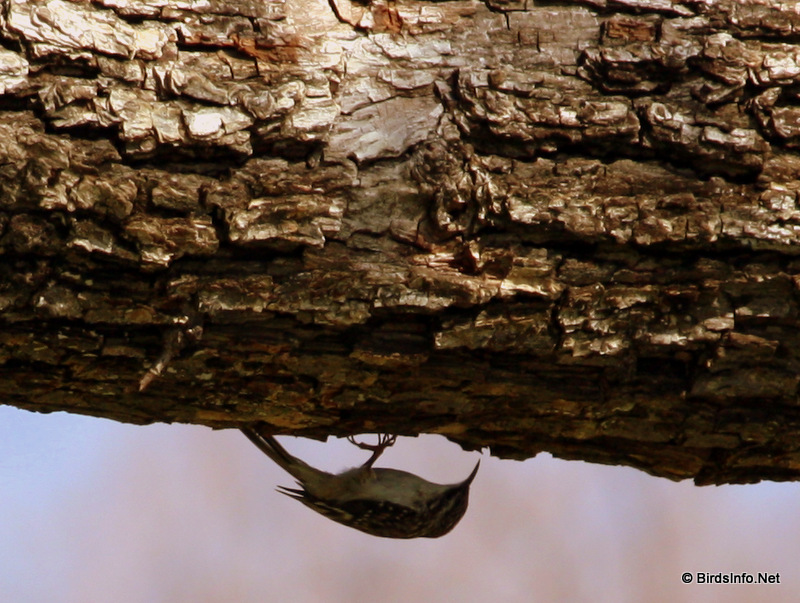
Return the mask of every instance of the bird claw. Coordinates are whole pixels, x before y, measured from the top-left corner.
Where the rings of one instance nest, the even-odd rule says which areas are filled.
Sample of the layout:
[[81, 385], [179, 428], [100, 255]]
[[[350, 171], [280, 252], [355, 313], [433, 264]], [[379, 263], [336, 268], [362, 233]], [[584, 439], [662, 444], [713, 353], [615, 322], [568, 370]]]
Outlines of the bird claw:
[[362, 449], [371, 451], [374, 454], [365, 462], [364, 467], [371, 468], [373, 464], [381, 455], [386, 448], [391, 446], [395, 443], [397, 436], [385, 434], [378, 434], [378, 444], [369, 444], [356, 441], [354, 437], [350, 436], [347, 438], [349, 442]]
[[350, 443], [362, 449], [371, 451], [374, 453], [379, 453], [388, 447], [392, 446], [395, 443], [397, 436], [386, 434], [378, 434], [378, 444], [369, 444], [356, 441], [354, 436], [348, 436], [347, 439]]

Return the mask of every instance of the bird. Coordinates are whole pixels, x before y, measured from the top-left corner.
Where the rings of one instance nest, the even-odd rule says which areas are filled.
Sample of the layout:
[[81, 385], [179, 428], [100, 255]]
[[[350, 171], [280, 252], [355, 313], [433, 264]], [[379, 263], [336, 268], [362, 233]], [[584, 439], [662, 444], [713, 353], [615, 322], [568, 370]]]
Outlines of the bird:
[[331, 520], [373, 536], [399, 539], [424, 538], [438, 538], [450, 532], [459, 522], [467, 510], [470, 486], [478, 471], [480, 460], [466, 479], [457, 483], [445, 485], [430, 482], [412, 473], [389, 468], [372, 468], [374, 464], [386, 448], [394, 444], [397, 436], [379, 435], [376, 445], [357, 442], [352, 436], [347, 439], [360, 448], [372, 451], [372, 455], [363, 465], [335, 474], [316, 469], [292, 455], [271, 435], [265, 435], [251, 425], [239, 428], [262, 452], [297, 480], [298, 488], [278, 487], [278, 491], [294, 499]]

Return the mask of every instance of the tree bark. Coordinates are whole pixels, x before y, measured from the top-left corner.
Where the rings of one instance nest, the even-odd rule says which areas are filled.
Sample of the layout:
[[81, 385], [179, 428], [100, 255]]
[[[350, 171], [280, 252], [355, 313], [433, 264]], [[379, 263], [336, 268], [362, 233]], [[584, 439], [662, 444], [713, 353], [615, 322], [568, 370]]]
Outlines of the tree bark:
[[631, 466], [672, 479], [694, 478], [697, 484], [797, 479], [800, 475], [800, 409], [798, 396], [800, 267], [800, 114], [796, 3], [759, 1], [591, 0], [542, 5], [527, 0], [219, 1], [199, 2], [116, 0], [88, 2], [4, 0], [0, 29], [0, 393], [3, 403], [44, 412], [63, 410], [137, 423], [181, 421], [221, 428], [262, 420], [277, 432], [316, 437], [364, 432], [441, 433], [468, 448], [490, 446], [493, 454], [522, 459], [546, 450], [560, 457]]

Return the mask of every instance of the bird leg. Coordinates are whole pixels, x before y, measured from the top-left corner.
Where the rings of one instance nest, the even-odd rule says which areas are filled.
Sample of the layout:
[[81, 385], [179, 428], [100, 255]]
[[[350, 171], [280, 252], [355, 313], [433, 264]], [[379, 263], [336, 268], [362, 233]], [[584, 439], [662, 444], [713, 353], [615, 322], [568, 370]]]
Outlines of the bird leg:
[[374, 454], [364, 463], [364, 467], [371, 468], [374, 463], [381, 455], [385, 449], [391, 446], [395, 443], [397, 436], [385, 434], [378, 434], [378, 443], [374, 445], [356, 441], [353, 435], [347, 438], [349, 442], [362, 449], [369, 450]]

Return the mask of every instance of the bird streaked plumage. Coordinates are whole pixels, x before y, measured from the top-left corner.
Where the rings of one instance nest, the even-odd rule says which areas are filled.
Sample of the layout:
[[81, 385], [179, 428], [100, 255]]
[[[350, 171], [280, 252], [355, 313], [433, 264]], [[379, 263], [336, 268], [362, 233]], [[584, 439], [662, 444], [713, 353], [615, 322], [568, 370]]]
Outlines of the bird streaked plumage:
[[290, 454], [270, 435], [262, 435], [255, 427], [245, 427], [240, 430], [263, 452], [297, 480], [299, 488], [279, 487], [279, 491], [295, 499], [328, 518], [371, 535], [392, 538], [440, 537], [453, 529], [466, 512], [470, 486], [479, 468], [479, 462], [465, 480], [455, 484], [443, 485], [430, 482], [411, 473], [393, 469], [371, 467], [385, 449], [394, 443], [395, 437], [381, 436], [377, 445], [367, 445], [350, 440], [359, 447], [373, 451], [372, 456], [361, 466], [336, 474], [318, 470]]

